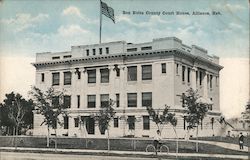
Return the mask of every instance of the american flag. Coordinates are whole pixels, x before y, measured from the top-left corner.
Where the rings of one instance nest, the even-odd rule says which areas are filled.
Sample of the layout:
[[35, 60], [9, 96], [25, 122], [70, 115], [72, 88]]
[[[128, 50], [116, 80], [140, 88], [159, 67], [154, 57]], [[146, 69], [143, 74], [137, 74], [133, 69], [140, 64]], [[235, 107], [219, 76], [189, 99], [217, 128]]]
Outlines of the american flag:
[[114, 12], [114, 9], [110, 7], [105, 3], [101, 1], [101, 7], [102, 15], [103, 13], [106, 17], [110, 18], [115, 24]]

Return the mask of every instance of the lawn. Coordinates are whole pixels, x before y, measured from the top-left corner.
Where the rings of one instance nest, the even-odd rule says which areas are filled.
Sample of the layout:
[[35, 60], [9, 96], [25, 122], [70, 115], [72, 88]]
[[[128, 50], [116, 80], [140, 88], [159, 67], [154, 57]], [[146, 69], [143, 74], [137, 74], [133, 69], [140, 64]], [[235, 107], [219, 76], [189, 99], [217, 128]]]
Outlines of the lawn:
[[[237, 137], [227, 137], [215, 136], [213, 137], [202, 137], [198, 138], [199, 140], [210, 141], [224, 142], [228, 143], [239, 144], [239, 138]], [[244, 145], [250, 147], [250, 136], [246, 137], [245, 137], [244, 141]], [[197, 138], [193, 138], [191, 139], [195, 139]]]
[[[92, 139], [94, 138], [85, 139], [87, 138], [76, 138], [62, 137], [58, 139], [58, 148], [67, 149], [86, 149], [103, 150], [107, 150], [107, 139], [98, 138]], [[110, 139], [110, 149], [113, 150], [136, 151], [145, 151], [146, 146], [153, 143], [153, 140], [146, 139], [130, 138], [117, 138], [115, 139]], [[46, 148], [46, 137], [17, 137], [18, 147], [39, 148]], [[203, 153], [224, 154], [248, 154], [242, 152], [226, 149], [216, 146], [208, 144], [199, 144], [199, 153]], [[179, 153], [195, 153], [195, 143], [187, 141], [179, 141]], [[6, 137], [2, 136], [0, 139], [0, 147], [9, 147], [14, 146], [14, 138], [10, 136]], [[169, 148], [171, 152], [176, 153], [176, 141], [170, 140], [166, 140], [165, 143]], [[55, 146], [51, 142], [50, 146], [51, 148]]]

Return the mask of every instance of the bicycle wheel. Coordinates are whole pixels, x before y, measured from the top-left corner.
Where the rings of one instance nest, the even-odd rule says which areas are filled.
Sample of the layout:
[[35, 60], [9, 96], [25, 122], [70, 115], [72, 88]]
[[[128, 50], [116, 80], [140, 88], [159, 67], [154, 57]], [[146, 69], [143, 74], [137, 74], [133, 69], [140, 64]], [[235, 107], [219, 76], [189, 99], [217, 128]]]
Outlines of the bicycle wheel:
[[160, 148], [160, 152], [163, 153], [169, 153], [169, 149], [166, 145], [162, 145]]
[[152, 144], [148, 144], [150, 145], [147, 145], [146, 150], [146, 152], [155, 152], [155, 146], [152, 145]]

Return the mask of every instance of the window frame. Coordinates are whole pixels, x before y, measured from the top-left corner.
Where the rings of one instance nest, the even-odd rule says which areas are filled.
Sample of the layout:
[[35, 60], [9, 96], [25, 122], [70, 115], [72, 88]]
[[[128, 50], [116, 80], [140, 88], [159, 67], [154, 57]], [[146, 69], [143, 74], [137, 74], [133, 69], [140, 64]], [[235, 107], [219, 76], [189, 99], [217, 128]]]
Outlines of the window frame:
[[[60, 72], [56, 72], [52, 73], [52, 86], [56, 86], [60, 85]], [[57, 76], [59, 77], [56, 77]]]
[[133, 108], [137, 107], [137, 93], [127, 93], [127, 107], [129, 108]]
[[186, 70], [186, 66], [183, 65], [182, 68], [182, 82], [185, 82], [185, 76]]
[[77, 128], [79, 127], [79, 118], [77, 117], [78, 118], [74, 118], [74, 127]]
[[109, 47], [106, 47], [105, 50], [106, 50], [106, 54], [109, 54]]
[[63, 98], [63, 102], [64, 108], [71, 108], [71, 96], [69, 95], [64, 95]]
[[162, 74], [166, 74], [167, 72], [167, 68], [166, 63], [161, 63], [161, 72]]
[[108, 107], [109, 103], [109, 94], [100, 94], [100, 108], [103, 108]]
[[69, 117], [68, 116], [64, 116], [63, 118], [63, 122], [65, 123], [63, 123], [64, 129], [69, 129]]
[[88, 78], [88, 82], [89, 84], [96, 83], [96, 69], [89, 69], [88, 71], [87, 69]]
[[[87, 95], [87, 108], [96, 108], [96, 95]], [[91, 98], [91, 96], [93, 99], [93, 101], [89, 101], [92, 100]]]
[[137, 81], [137, 66], [128, 66], [127, 69], [127, 81]]
[[128, 124], [128, 129], [131, 130], [135, 130], [135, 116], [128, 116], [128, 120], [127, 118]]
[[[150, 130], [150, 117], [148, 116], [143, 116], [143, 130]], [[147, 123], [146, 124], [146, 122], [147, 122]]]
[[[142, 92], [142, 107], [145, 107], [152, 106], [152, 92]], [[148, 98], [144, 96], [150, 96], [150, 100], [146, 99]], [[150, 105], [147, 105], [149, 101], [150, 101]]]
[[80, 102], [81, 98], [80, 100], [80, 95], [77, 95], [77, 108], [80, 108], [80, 104], [82, 104]]
[[118, 93], [116, 93], [116, 106], [117, 108], [120, 107], [120, 94]]
[[100, 82], [103, 83], [109, 83], [109, 75], [110, 77], [109, 73], [110, 75], [109, 71], [110, 72], [108, 68], [104, 68], [100, 69], [100, 77], [101, 75]]
[[41, 82], [44, 82], [45, 80], [45, 74], [43, 73], [41, 73]]
[[99, 55], [102, 55], [102, 48], [99, 48]]
[[143, 65], [141, 66], [142, 72], [142, 80], [152, 80], [152, 65]]
[[[64, 74], [64, 85], [71, 85], [72, 81], [72, 73], [69, 71], [63, 72]], [[68, 77], [67, 78], [67, 76], [68, 76]]]
[[119, 118], [114, 118], [114, 128], [119, 128]]

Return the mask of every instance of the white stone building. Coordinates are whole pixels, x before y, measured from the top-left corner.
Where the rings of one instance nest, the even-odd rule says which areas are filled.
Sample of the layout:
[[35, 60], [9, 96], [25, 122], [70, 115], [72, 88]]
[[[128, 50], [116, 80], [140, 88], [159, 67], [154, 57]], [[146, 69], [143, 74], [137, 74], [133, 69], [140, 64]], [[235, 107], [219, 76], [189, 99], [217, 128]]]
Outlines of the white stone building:
[[[156, 130], [156, 126], [149, 118], [145, 106], [151, 105], [156, 109], [163, 109], [167, 103], [171, 108], [171, 112], [174, 112], [178, 118], [177, 131], [178, 137], [184, 138], [186, 134], [186, 126], [180, 95], [186, 91], [191, 87], [198, 90], [199, 95], [213, 103], [206, 118], [205, 118], [200, 127], [200, 136], [211, 136], [216, 133], [216, 122], [212, 127], [211, 118], [220, 116], [219, 97], [219, 71], [223, 68], [219, 64], [219, 57], [207, 55], [207, 50], [195, 45], [190, 46], [184, 45], [180, 39], [173, 37], [162, 38], [155, 39], [151, 42], [136, 44], [126, 43], [125, 41], [121, 41], [98, 44], [75, 46], [71, 46], [71, 51], [63, 52], [55, 52], [37, 53], [36, 58], [36, 62], [33, 64], [36, 68], [36, 86], [42, 90], [46, 90], [52, 86], [57, 90], [64, 90], [66, 95], [64, 99], [65, 103], [68, 104], [68, 117], [63, 117], [64, 122], [64, 126], [57, 129], [58, 135], [84, 137], [106, 137], [100, 133], [98, 126], [92, 117], [109, 98], [113, 99], [116, 103], [114, 107], [116, 112], [116, 118], [110, 123], [110, 133], [111, 137], [133, 136], [138, 137], [151, 137], [155, 135]], [[42, 120], [42, 116], [34, 113], [34, 135], [46, 135], [47, 131], [46, 126], [40, 126]], [[162, 137], [175, 137], [173, 130], [171, 126], [166, 126], [162, 132]]]

